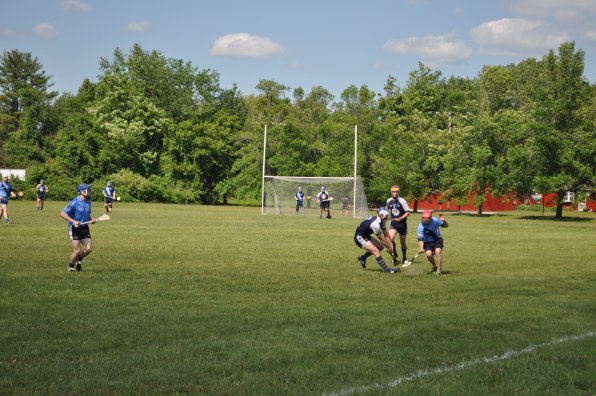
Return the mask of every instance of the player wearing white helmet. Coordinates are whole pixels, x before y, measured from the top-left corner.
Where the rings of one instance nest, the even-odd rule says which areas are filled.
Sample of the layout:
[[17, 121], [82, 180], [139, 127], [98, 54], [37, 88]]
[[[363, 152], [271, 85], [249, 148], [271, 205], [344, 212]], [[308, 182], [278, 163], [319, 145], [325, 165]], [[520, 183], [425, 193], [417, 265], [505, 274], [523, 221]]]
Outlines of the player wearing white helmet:
[[[392, 274], [399, 271], [399, 269], [388, 267], [381, 254], [384, 247], [391, 253], [393, 252], [393, 247], [386, 229], [385, 221], [389, 216], [389, 211], [384, 207], [377, 209], [377, 215], [369, 218], [361, 222], [357, 228], [354, 237], [355, 244], [367, 252], [357, 258], [363, 268], [366, 268], [366, 260], [369, 256], [374, 255], [378, 264], [382, 267], [384, 271]], [[373, 237], [372, 234], [376, 235], [378, 240]]]

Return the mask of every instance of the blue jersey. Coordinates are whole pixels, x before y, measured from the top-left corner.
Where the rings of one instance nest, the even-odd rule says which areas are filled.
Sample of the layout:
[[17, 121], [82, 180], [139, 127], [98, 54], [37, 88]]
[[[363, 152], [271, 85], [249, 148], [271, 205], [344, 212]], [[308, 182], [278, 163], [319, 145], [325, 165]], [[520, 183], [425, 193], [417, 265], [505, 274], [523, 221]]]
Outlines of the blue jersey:
[[301, 191], [297, 191], [295, 195], [295, 200], [296, 198], [297, 203], [302, 203], [304, 198], [304, 193]]
[[368, 240], [372, 234], [379, 235], [383, 232], [386, 228], [385, 222], [381, 220], [378, 216], [373, 216], [360, 223], [356, 230], [355, 234], [363, 237]]
[[10, 198], [10, 194], [13, 190], [11, 183], [7, 181], [1, 181], [0, 184], [0, 197], [8, 200]]
[[444, 226], [444, 222], [437, 217], [432, 217], [429, 223], [425, 225], [422, 221], [418, 226], [417, 232], [418, 234], [418, 241], [422, 241], [432, 243], [442, 238], [439, 228]]
[[[91, 201], [85, 200], [80, 196], [78, 196], [71, 201], [63, 210], [66, 213], [72, 218], [77, 221], [82, 222], [86, 222], [91, 220]], [[67, 224], [72, 225], [72, 223], [70, 222]]]

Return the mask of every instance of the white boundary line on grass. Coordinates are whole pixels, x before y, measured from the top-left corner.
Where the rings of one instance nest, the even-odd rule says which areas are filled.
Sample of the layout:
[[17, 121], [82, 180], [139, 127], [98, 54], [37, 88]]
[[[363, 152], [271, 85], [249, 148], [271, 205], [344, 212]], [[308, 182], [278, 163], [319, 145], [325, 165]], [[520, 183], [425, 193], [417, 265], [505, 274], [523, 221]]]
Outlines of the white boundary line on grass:
[[571, 341], [576, 341], [596, 336], [596, 331], [573, 336], [566, 336], [546, 342], [538, 344], [532, 344], [525, 348], [518, 350], [511, 350], [499, 355], [479, 358], [444, 367], [440, 367], [428, 370], [420, 370], [415, 373], [401, 377], [391, 382], [384, 384], [376, 384], [349, 388], [336, 392], [328, 393], [323, 395], [332, 396], [348, 395], [365, 392], [372, 390], [395, 387], [405, 382], [409, 382], [417, 380], [421, 378], [434, 375], [447, 373], [453, 371], [464, 369], [472, 366], [484, 363], [492, 363], [497, 361], [506, 360], [525, 354], [531, 353], [540, 348], [546, 347]]

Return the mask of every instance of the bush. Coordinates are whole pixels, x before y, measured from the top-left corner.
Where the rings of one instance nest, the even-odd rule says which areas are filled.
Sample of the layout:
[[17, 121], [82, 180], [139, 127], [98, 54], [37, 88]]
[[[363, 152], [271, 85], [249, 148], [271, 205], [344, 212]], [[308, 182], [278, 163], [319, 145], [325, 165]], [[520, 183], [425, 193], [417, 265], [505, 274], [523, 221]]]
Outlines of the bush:
[[43, 164], [38, 164], [30, 166], [27, 170], [26, 177], [23, 187], [26, 199], [36, 199], [36, 195], [35, 188], [41, 179], [43, 179], [48, 188], [48, 192], [45, 197], [51, 200], [68, 201], [75, 197], [77, 193], [76, 187], [81, 181], [65, 175], [60, 167], [54, 161], [49, 161]]

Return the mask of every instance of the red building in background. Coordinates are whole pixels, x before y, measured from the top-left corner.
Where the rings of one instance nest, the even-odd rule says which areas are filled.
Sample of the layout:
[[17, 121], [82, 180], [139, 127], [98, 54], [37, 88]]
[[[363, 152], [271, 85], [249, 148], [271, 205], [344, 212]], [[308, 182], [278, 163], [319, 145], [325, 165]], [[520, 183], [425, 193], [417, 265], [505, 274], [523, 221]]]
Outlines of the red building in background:
[[[519, 205], [529, 205], [542, 204], [548, 208], [557, 206], [557, 193], [552, 193], [535, 195], [526, 199], [521, 200], [512, 194], [502, 197], [493, 197], [490, 193], [486, 193], [484, 201], [482, 205], [482, 212], [516, 211]], [[474, 196], [473, 194], [464, 205], [457, 205], [453, 200], [445, 200], [442, 194], [435, 195], [433, 193], [428, 199], [418, 202], [418, 210], [451, 211], [478, 212], [478, 208], [473, 204]], [[588, 211], [596, 211], [596, 202], [590, 194], [581, 209]], [[571, 210], [578, 209], [573, 206], [573, 198], [569, 196], [564, 202], [564, 208]], [[413, 210], [414, 200], [410, 200], [408, 203]]]

